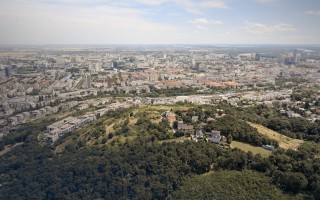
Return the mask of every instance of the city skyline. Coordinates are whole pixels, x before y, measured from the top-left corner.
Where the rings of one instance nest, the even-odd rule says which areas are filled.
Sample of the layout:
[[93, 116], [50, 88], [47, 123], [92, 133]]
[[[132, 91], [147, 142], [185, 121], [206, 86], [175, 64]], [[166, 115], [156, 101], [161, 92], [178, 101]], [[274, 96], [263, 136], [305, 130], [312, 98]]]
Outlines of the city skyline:
[[12, 1], [0, 1], [0, 25], [3, 29], [0, 33], [0, 44], [9, 45], [82, 44], [320, 44], [320, 38], [316, 35], [320, 30], [319, 22], [320, 16], [320, 2], [313, 0], [302, 1], [294, 0], [244, 0], [240, 2], [233, 0], [206, 0], [202, 1], [190, 0], [122, 0], [118, 1], [98, 0], [89, 1], [83, 0], [62, 0], [54, 1], [34, 0], [28, 1], [14, 0]]

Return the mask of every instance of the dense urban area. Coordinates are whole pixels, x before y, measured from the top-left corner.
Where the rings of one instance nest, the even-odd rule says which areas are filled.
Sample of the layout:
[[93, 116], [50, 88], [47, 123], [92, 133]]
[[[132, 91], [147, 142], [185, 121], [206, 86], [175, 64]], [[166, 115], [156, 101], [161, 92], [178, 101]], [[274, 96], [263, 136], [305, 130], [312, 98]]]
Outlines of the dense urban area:
[[80, 46], [46, 46], [4, 47], [0, 49], [0, 199], [316, 199], [320, 198], [320, 46], [285, 46], [277, 45], [255, 46], [172, 45]]

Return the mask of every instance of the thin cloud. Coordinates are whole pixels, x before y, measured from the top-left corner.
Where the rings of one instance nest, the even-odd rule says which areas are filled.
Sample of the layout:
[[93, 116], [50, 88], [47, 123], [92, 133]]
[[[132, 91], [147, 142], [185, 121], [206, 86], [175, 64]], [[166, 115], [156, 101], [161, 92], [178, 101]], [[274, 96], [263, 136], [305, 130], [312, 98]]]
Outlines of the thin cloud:
[[310, 15], [319, 16], [320, 16], [320, 10], [316, 10], [318, 11], [307, 11], [306, 13]]
[[277, 1], [279, 0], [255, 0], [256, 2], [261, 3], [272, 3]]
[[195, 19], [189, 21], [189, 22], [195, 25], [196, 28], [202, 30], [209, 30], [208, 26], [213, 24], [216, 25], [222, 24], [223, 23], [219, 20], [215, 20], [209, 21], [208, 19], [204, 18], [197, 18]]
[[199, 25], [197, 25], [196, 28], [203, 30], [208, 30], [208, 27]]
[[[197, 44], [202, 43], [268, 43], [272, 44], [279, 43], [320, 43], [318, 35], [319, 27], [314, 21], [308, 22], [309, 16], [319, 16], [317, 6], [313, 5], [314, 10], [303, 10], [304, 15], [300, 16], [306, 28], [293, 18], [282, 18], [287, 23], [266, 23], [278, 17], [276, 12], [267, 18], [260, 16], [258, 22], [254, 20], [259, 13], [254, 12], [246, 19], [254, 19], [246, 21], [230, 20], [236, 18], [241, 19], [243, 16], [237, 4], [231, 4], [232, 0], [119, 0], [115, 1], [109, 0], [58, 0], [54, 1], [40, 0], [16, 0], [0, 1], [0, 24], [2, 28], [0, 32], [0, 44], [76, 44], [124, 44], [136, 43], [147, 44], [157, 43], [162, 44], [193, 43]], [[249, 8], [253, 4], [272, 5], [285, 1], [277, 0], [273, 1], [267, 0], [244, 0], [242, 5]], [[229, 12], [229, 6], [240, 12]], [[213, 13], [217, 8], [227, 12]], [[287, 4], [279, 4], [279, 9]], [[300, 12], [297, 7], [296, 12]], [[215, 16], [220, 16], [216, 20]]]
[[192, 20], [191, 19], [190, 23], [195, 24], [211, 24], [218, 25], [223, 24], [223, 22], [219, 20], [213, 20], [209, 21], [208, 19], [204, 18], [197, 18]]
[[201, 7], [210, 8], [228, 9], [229, 8], [227, 4], [223, 1], [219, 0], [210, 0], [202, 2], [200, 4]]
[[167, 0], [134, 0], [136, 1], [143, 4], [148, 5], [160, 5], [165, 3], [169, 1]]
[[202, 14], [201, 9], [206, 8], [226, 9], [228, 9], [229, 8], [227, 4], [222, 0], [209, 0], [200, 2], [196, 0], [134, 0], [137, 2], [146, 5], [152, 6], [156, 6], [161, 5], [166, 3], [169, 4], [173, 4], [177, 5], [186, 11], [193, 14]]
[[209, 23], [217, 25], [223, 24], [223, 22], [219, 20], [214, 20]]
[[[98, 43], [120, 43], [153, 43], [156, 41], [163, 43], [172, 43], [179, 41], [180, 34], [184, 32], [181, 28], [171, 25], [163, 23], [156, 23], [147, 19], [145, 13], [138, 9], [122, 7], [102, 6], [92, 7], [88, 8], [84, 7], [80, 8], [66, 7], [66, 10], [62, 10], [57, 6], [39, 3], [29, 5], [23, 5], [19, 4], [15, 5], [5, 5], [5, 11], [1, 16], [0, 25], [5, 28], [0, 39], [0, 43], [21, 44], [46, 44], [51, 43], [56, 44], [79, 43], [89, 43], [93, 44]], [[29, 19], [27, 22], [18, 24], [13, 21], [15, 19]], [[29, 13], [27, 18], [25, 17], [25, 13]], [[176, 32], [179, 36], [175, 36]]]
[[209, 24], [209, 21], [207, 19], [203, 18], [196, 18], [198, 19], [191, 20], [190, 23], [197, 24]]
[[283, 32], [289, 32], [296, 31], [296, 30], [292, 25], [283, 23], [273, 24], [269, 25], [269, 24], [256, 23], [256, 22], [245, 21], [246, 26], [246, 30], [251, 33], [266, 33]]

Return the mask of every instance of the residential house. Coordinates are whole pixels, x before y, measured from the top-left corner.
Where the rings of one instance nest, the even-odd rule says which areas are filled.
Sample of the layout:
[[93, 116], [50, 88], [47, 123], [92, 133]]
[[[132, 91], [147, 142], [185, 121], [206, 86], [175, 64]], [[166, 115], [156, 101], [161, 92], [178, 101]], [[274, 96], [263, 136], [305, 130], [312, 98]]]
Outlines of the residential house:
[[287, 116], [291, 118], [294, 117], [301, 117], [301, 115], [297, 113], [296, 113], [293, 111], [287, 111]]
[[80, 111], [85, 109], [89, 108], [89, 105], [85, 103], [78, 105], [78, 107], [77, 107]]
[[200, 130], [196, 130], [196, 131], [195, 135], [196, 139], [200, 140], [204, 139], [204, 135], [202, 131]]
[[42, 115], [41, 111], [37, 110], [32, 111], [30, 112], [33, 119], [34, 117], [35, 119], [38, 118], [42, 117]]
[[212, 136], [210, 140], [212, 142], [218, 144], [221, 142], [222, 137], [220, 133], [220, 131], [212, 131]]
[[285, 115], [287, 112], [284, 110], [282, 109], [278, 112], [282, 115]]
[[179, 121], [178, 124], [178, 130], [186, 131], [187, 132], [191, 133], [195, 130], [194, 129], [193, 125], [189, 125], [185, 124], [181, 121]]
[[12, 125], [18, 125], [19, 123], [19, 122], [17, 118], [18, 117], [11, 117], [8, 119], [8, 123], [10, 123]]
[[192, 116], [192, 120], [193, 122], [197, 122], [199, 120], [199, 116]]
[[206, 121], [208, 122], [213, 121], [215, 121], [215, 119], [211, 117], [208, 117]]

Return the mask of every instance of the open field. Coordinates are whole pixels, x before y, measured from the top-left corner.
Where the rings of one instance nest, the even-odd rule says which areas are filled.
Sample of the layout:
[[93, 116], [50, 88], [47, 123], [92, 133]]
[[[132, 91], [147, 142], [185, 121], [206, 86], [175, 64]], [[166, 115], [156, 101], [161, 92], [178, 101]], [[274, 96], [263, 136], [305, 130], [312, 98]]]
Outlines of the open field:
[[282, 148], [287, 149], [296, 149], [305, 141], [297, 139], [293, 139], [267, 128], [261, 125], [249, 122], [248, 122], [250, 125], [258, 130], [258, 132], [269, 137], [270, 138], [275, 140], [279, 142], [279, 146]]
[[232, 141], [231, 146], [233, 148], [238, 148], [246, 152], [251, 151], [254, 155], [259, 154], [261, 154], [262, 157], [267, 157], [271, 155], [272, 151], [266, 150], [261, 147], [256, 147], [246, 143], [236, 141]]

